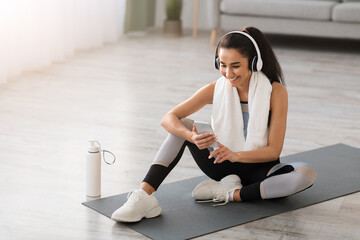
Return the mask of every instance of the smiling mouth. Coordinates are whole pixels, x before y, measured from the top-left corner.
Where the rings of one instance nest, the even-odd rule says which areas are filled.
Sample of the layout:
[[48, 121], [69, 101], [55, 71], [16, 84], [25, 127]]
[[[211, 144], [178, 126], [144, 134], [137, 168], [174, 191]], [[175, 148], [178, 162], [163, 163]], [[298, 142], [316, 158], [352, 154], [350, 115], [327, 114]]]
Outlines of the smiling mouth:
[[232, 82], [236, 80], [237, 78], [238, 80], [238, 75], [237, 77], [230, 79], [230, 78], [228, 79]]

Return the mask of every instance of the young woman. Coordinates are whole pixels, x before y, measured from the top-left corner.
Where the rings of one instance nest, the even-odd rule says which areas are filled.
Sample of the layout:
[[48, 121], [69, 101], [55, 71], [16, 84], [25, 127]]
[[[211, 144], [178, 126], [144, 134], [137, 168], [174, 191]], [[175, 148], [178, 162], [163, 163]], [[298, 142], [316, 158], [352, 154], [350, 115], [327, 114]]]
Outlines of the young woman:
[[[139, 188], [129, 194], [127, 202], [112, 214], [112, 220], [124, 222], [134, 222], [139, 221], [143, 218], [151, 218], [161, 215], [161, 208], [153, 194], [172, 169], [176, 166], [182, 155], [185, 147], [189, 148], [192, 155], [198, 166], [210, 178], [200, 183], [193, 191], [192, 196], [197, 200], [208, 200], [225, 204], [230, 201], [238, 202], [282, 197], [291, 195], [312, 186], [316, 177], [315, 171], [305, 163], [280, 163], [279, 157], [283, 146], [286, 127], [288, 99], [280, 66], [272, 49], [264, 35], [257, 28], [247, 27], [240, 31], [229, 32], [220, 38], [215, 55], [215, 66], [220, 72], [222, 77], [198, 90], [192, 97], [174, 108], [163, 117], [161, 124], [169, 133], [154, 160], [145, 178]], [[213, 104], [212, 119], [211, 123], [214, 133], [210, 132], [199, 134], [193, 121], [185, 118], [208, 104]], [[209, 146], [217, 141], [218, 148], [214, 149]]]

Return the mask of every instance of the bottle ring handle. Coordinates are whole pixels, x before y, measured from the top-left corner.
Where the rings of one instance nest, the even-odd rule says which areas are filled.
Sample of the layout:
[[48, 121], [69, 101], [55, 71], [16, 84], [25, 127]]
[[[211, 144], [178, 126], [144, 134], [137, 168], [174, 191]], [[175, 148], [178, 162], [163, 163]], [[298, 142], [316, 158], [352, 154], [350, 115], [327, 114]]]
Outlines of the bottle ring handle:
[[[115, 155], [111, 152], [107, 150], [102, 150], [103, 154], [103, 158], [105, 163], [109, 165], [111, 165], [115, 163], [116, 159]], [[107, 161], [105, 156], [105, 152], [109, 153], [113, 156], [113, 160], [110, 162]]]

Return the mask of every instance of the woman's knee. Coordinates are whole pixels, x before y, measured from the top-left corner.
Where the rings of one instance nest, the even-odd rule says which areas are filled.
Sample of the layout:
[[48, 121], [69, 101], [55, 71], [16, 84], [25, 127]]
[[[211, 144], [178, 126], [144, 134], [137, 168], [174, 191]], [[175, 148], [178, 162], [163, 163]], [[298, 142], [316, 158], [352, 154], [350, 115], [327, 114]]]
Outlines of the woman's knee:
[[294, 176], [289, 180], [291, 188], [290, 192], [292, 193], [296, 193], [304, 190], [312, 186], [314, 183], [316, 179], [316, 171], [307, 164], [305, 165], [299, 166], [295, 168], [293, 174], [290, 175]]
[[263, 199], [272, 198], [283, 197], [291, 195], [302, 191], [310, 187], [314, 184], [316, 177], [316, 172], [311, 167], [307, 166], [299, 166], [294, 171], [287, 173], [274, 176], [268, 178], [261, 183], [260, 186], [261, 195]]
[[303, 165], [305, 166], [300, 166], [296, 168], [295, 168], [294, 172], [302, 174], [303, 176], [311, 180], [312, 184], [311, 185], [315, 182], [317, 174], [315, 170], [311, 167], [308, 165]]
[[[294, 162], [290, 163], [281, 163], [276, 165], [271, 169], [267, 175], [267, 176], [274, 175], [279, 175], [289, 172], [287, 173], [294, 172], [299, 173], [303, 175], [305, 178], [305, 176], [309, 179], [311, 179], [312, 183], [314, 183], [316, 179], [317, 174], [316, 172], [308, 163], [304, 162]], [[289, 167], [289, 169], [286, 169], [286, 167]], [[280, 172], [277, 174], [275, 173]]]

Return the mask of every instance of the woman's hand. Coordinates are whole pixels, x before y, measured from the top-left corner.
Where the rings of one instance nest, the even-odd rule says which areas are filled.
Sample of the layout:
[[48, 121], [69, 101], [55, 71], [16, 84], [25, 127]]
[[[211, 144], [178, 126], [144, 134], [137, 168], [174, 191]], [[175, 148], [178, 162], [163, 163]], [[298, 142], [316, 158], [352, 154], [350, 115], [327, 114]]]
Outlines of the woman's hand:
[[209, 146], [217, 140], [216, 136], [211, 132], [204, 133], [202, 134], [198, 134], [198, 133], [194, 123], [193, 126], [191, 138], [191, 142], [197, 145], [197, 146], [200, 150], [208, 148]]
[[223, 161], [228, 160], [232, 162], [236, 162], [239, 160], [237, 154], [226, 147], [219, 142], [218, 143], [219, 148], [218, 148], [210, 153], [209, 158], [210, 159], [217, 155], [216, 160], [215, 158], [214, 164], [218, 163], [222, 163]]

